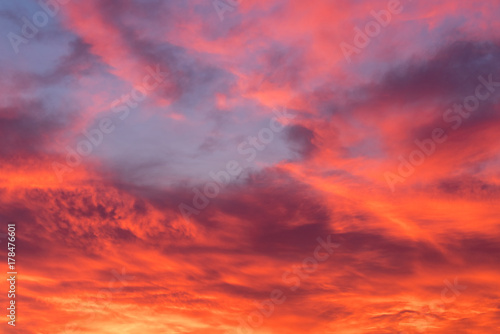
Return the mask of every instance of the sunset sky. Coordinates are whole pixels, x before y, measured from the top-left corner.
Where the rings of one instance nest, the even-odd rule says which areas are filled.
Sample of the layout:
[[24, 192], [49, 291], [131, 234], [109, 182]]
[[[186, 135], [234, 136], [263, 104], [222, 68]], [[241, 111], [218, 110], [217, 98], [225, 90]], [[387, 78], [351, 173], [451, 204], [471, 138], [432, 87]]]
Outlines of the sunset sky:
[[33, 334], [327, 334], [500, 333], [500, 13], [499, 1], [405, 0], [8, 0], [0, 2], [0, 254], [7, 273], [7, 223], [16, 223], [16, 327], [7, 324], [8, 284], [1, 283], [2, 333]]

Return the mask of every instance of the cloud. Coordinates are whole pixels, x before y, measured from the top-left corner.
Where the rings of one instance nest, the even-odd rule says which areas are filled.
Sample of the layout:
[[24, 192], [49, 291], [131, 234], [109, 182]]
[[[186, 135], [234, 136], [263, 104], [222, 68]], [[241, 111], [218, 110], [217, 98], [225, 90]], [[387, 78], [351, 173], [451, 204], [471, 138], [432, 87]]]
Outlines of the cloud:
[[[0, 221], [16, 223], [19, 270], [19, 333], [63, 333], [69, 325], [84, 333], [234, 333], [275, 289], [279, 288], [287, 297], [255, 331], [265, 333], [323, 333], [468, 332], [495, 333], [499, 326], [497, 285], [499, 252], [498, 205], [500, 176], [498, 151], [499, 95], [485, 87], [480, 91], [493, 93], [469, 115], [446, 111], [475, 93], [481, 77], [500, 82], [500, 52], [497, 19], [500, 7], [493, 3], [404, 3], [404, 11], [351, 63], [346, 62], [338, 44], [353, 39], [355, 26], [363, 27], [373, 17], [370, 11], [386, 9], [387, 1], [287, 2], [262, 0], [242, 3], [221, 22], [210, 1], [71, 1], [62, 7], [56, 21], [19, 53], [0, 55], [2, 68], [0, 112], [0, 173]], [[392, 193], [388, 187], [383, 172], [398, 170], [400, 156], [407, 158], [437, 128], [443, 128], [448, 138]], [[51, 164], [66, 161], [67, 146], [74, 148], [104, 118], [111, 118], [116, 128], [59, 183]], [[181, 202], [192, 206], [195, 194], [233, 159], [242, 163], [243, 171], [228, 182], [203, 210], [186, 220], [178, 209]], [[238, 145], [259, 133], [282, 107], [294, 112], [294, 120], [249, 163], [238, 150]], [[167, 79], [133, 108], [125, 121], [118, 118], [111, 105], [142, 85], [152, 66], [167, 74]], [[339, 244], [334, 253], [313, 272], [303, 276], [296, 291], [290, 288], [305, 260], [313, 256], [320, 237]], [[0, 18], [2, 26], [13, 29], [24, 12], [40, 7], [34, 2], [9, 7]], [[468, 288], [453, 296], [449, 285], [456, 280]]]

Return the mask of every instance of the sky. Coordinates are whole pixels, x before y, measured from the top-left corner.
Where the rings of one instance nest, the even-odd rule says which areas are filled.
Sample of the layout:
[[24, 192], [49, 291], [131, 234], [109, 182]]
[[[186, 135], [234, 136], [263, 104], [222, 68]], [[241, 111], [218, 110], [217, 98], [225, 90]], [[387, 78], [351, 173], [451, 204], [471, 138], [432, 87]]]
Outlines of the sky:
[[[0, 255], [10, 258], [8, 224], [15, 225], [16, 297], [8, 297], [9, 281], [1, 283], [2, 333], [35, 334], [171, 334], [330, 334], [497, 333], [500, 326], [500, 27], [500, 3], [495, 1], [339, 0], [22, 0], [0, 2]], [[15, 299], [15, 318], [9, 318], [7, 309]], [[7, 261], [1, 267], [9, 273]]]

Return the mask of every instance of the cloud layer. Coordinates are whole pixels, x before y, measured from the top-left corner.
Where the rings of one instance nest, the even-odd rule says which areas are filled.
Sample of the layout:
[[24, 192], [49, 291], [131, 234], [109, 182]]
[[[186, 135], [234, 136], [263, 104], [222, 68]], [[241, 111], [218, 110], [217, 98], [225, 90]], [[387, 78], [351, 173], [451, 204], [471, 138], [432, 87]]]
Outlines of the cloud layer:
[[[0, 4], [1, 49], [0, 150], [0, 219], [4, 233], [10, 221], [17, 224], [18, 314], [17, 333], [189, 333], [194, 334], [259, 333], [496, 333], [500, 325], [500, 306], [498, 290], [500, 251], [500, 65], [499, 5], [493, 2], [337, 1], [164, 1], [112, 0], [24, 1]], [[401, 10], [383, 26], [375, 19], [397, 4]], [[363, 38], [370, 41], [346, 59], [341, 43], [355, 46]], [[380, 32], [368, 34], [370, 21], [378, 24]], [[5, 242], [0, 252], [6, 256]]]

